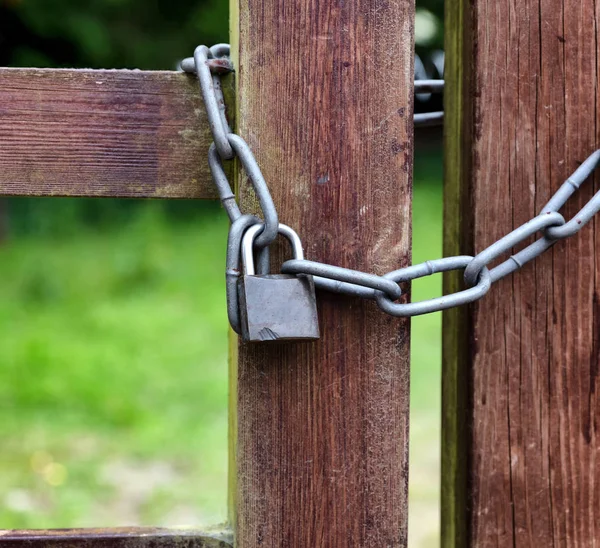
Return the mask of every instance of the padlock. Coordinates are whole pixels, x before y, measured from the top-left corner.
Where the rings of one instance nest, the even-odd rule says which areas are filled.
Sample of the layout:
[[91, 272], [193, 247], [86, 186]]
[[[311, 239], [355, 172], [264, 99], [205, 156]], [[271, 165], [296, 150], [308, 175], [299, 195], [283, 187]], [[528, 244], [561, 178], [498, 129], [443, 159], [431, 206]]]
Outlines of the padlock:
[[[243, 237], [241, 250], [243, 269], [243, 274], [238, 281], [238, 288], [242, 339], [247, 342], [286, 341], [313, 341], [319, 338], [319, 331], [315, 289], [313, 277], [309, 275], [293, 275], [281, 274], [255, 275], [253, 252], [253, 244], [263, 225], [257, 224], [248, 228]], [[279, 224], [279, 233], [283, 235], [290, 241], [295, 259], [304, 260], [301, 240], [294, 230], [283, 224]]]

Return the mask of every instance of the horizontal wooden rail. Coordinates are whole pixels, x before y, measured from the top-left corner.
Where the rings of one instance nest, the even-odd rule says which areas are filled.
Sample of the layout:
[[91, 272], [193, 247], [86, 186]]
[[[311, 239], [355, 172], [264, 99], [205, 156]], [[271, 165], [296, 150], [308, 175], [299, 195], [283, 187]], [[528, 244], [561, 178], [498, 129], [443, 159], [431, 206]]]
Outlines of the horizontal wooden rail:
[[[177, 72], [158, 71], [19, 69], [1, 68], [0, 73], [0, 196], [93, 196], [147, 198], [187, 198], [216, 199], [207, 164], [207, 150], [211, 142], [210, 131], [195, 76]], [[229, 87], [225, 95], [232, 97]]]
[[192, 529], [174, 529], [127, 527], [125, 528], [103, 529], [99, 528], [87, 529], [27, 530], [18, 531], [0, 530], [0, 543], [7, 548], [23, 548], [35, 546], [58, 548], [170, 548], [176, 547], [187, 548], [229, 548], [233, 547], [232, 532], [226, 529], [215, 531], [203, 532]]

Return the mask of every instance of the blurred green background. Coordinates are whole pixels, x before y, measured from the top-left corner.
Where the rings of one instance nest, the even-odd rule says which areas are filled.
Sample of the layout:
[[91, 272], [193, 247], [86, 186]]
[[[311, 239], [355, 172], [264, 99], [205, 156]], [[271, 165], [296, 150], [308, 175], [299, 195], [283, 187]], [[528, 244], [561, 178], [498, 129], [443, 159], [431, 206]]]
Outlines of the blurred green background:
[[[224, 520], [226, 508], [227, 426], [227, 331], [223, 271], [227, 221], [217, 203], [65, 199], [11, 199], [0, 202], [0, 466], [0, 528], [39, 528], [132, 525], [206, 525]], [[17, 66], [168, 69], [200, 43], [227, 41], [228, 0], [88, 0], [0, 0], [0, 66]], [[411, 392], [410, 546], [417, 547], [437, 546], [439, 530], [440, 314], [413, 320]], [[414, 198], [414, 261], [441, 256], [442, 174], [440, 132], [417, 133]], [[419, 0], [416, 25], [417, 50], [422, 54], [442, 46], [442, 0]], [[441, 278], [433, 277], [414, 284], [413, 299], [430, 297], [441, 293]]]

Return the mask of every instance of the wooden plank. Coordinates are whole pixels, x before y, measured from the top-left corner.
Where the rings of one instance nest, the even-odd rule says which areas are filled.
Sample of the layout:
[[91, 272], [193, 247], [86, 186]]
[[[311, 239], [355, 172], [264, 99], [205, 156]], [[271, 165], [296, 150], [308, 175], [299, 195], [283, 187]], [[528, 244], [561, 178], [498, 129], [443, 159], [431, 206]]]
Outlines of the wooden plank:
[[0, 543], [7, 548], [23, 548], [39, 546], [58, 548], [204, 548], [231, 548], [233, 544], [231, 532], [227, 530], [206, 532], [190, 529], [171, 529], [131, 527], [115, 528], [36, 530], [0, 530]]
[[[344, 2], [232, 1], [233, 50], [238, 52], [238, 131], [251, 145], [270, 187], [282, 221], [296, 229], [303, 239], [308, 258], [381, 273], [407, 265], [411, 258], [411, 186], [412, 172], [413, 0], [348, 0]], [[318, 295], [322, 339], [314, 344], [258, 344], [239, 347], [237, 430], [237, 542], [239, 546], [360, 547], [405, 546], [407, 517], [407, 463], [409, 380], [409, 322], [387, 317], [372, 303], [322, 293]], [[243, 209], [257, 211], [256, 199], [244, 177], [239, 179]], [[282, 261], [282, 250], [275, 250], [274, 261]]]
[[[482, 303], [465, 310], [444, 315], [444, 365], [443, 518], [444, 546], [596, 546], [600, 541], [600, 461], [598, 457], [600, 312], [598, 304], [600, 278], [599, 223], [592, 223], [571, 240], [560, 242], [542, 258], [495, 286]], [[516, 3], [512, 0], [447, 2], [447, 35], [446, 112], [446, 254], [467, 253], [480, 250], [536, 214], [569, 174], [600, 144], [598, 117], [600, 11], [595, 0], [538, 0]], [[563, 211], [568, 219], [593, 195], [595, 185], [588, 181]], [[458, 284], [458, 275], [446, 277], [446, 290], [453, 290]]]
[[23, 196], [96, 196], [153, 198], [216, 198], [207, 164], [207, 150], [212, 140], [195, 76], [176, 72], [148, 72], [124, 70], [78, 70], [10, 69], [0, 69], [0, 195]]

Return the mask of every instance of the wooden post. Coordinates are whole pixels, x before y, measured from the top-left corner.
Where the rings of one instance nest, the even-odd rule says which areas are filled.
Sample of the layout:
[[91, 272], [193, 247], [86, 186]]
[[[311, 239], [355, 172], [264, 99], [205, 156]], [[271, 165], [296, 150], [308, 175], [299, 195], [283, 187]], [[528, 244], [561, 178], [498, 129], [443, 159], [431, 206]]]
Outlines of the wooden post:
[[[572, 239], [558, 243], [549, 253], [494, 287], [484, 300], [469, 309], [445, 314], [444, 335], [443, 546], [489, 546], [595, 546], [600, 544], [599, 372], [600, 310], [599, 303], [600, 261], [598, 224], [592, 223]], [[447, 3], [446, 254], [474, 253], [535, 215], [565, 179], [599, 144], [599, 10], [595, 0], [542, 0], [523, 2], [504, 0], [459, 0]], [[587, 182], [563, 211], [568, 219], [594, 194], [594, 184]], [[458, 286], [458, 275], [446, 278], [447, 292]]]
[[[237, 51], [238, 131], [251, 145], [270, 187], [282, 221], [300, 233], [308, 258], [381, 273], [409, 264], [411, 239], [410, 211], [412, 160], [413, 0], [347, 0], [343, 2], [308, 2], [232, 0], [233, 50]], [[236, 530], [237, 546], [365, 547], [404, 546], [406, 542], [408, 398], [409, 370], [409, 323], [386, 316], [372, 303], [322, 293], [318, 295], [322, 338], [319, 343], [240, 346], [238, 360]], [[239, 186], [243, 209], [256, 211], [256, 199], [242, 175]]]

